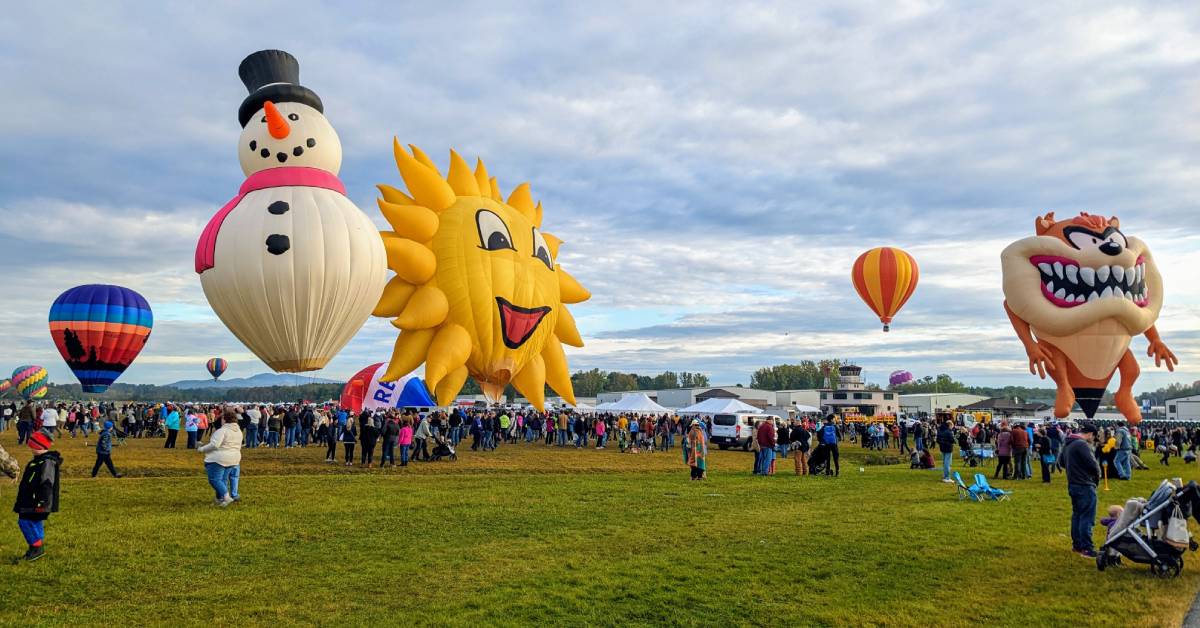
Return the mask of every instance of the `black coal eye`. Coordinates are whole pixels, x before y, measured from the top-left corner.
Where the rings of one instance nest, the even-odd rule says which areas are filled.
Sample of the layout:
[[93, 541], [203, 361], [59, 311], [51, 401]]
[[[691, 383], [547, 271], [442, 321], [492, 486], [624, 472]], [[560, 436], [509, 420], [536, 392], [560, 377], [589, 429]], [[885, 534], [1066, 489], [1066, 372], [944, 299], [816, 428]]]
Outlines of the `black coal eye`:
[[290, 113], [289, 115], [288, 113], [288, 118], [293, 121], [297, 121], [300, 117], [295, 113]]
[[477, 213], [477, 225], [480, 237], [481, 248], [491, 251], [506, 249], [515, 250], [508, 228], [500, 217], [490, 210], [480, 209]]
[[261, 118], [261, 122], [265, 124], [267, 120], [265, 115]]

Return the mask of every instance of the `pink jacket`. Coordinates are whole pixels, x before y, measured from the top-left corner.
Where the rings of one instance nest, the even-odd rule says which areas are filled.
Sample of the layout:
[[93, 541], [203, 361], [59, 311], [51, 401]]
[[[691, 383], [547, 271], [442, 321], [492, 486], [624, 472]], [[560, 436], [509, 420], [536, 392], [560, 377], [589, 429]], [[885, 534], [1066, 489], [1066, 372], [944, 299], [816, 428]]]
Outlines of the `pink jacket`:
[[404, 446], [411, 445], [413, 438], [413, 428], [409, 425], [405, 425], [400, 428], [398, 436], [397, 444]]

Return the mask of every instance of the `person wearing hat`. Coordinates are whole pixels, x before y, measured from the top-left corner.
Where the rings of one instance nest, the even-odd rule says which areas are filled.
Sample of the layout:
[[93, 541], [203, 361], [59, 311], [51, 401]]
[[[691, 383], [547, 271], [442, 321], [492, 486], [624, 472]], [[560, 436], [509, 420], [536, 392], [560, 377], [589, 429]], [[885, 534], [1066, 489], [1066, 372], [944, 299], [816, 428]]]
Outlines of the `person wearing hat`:
[[58, 452], [49, 450], [53, 445], [53, 438], [46, 431], [38, 430], [30, 434], [26, 442], [35, 454], [23, 471], [13, 511], [18, 514], [18, 524], [29, 547], [23, 558], [28, 561], [36, 560], [44, 555], [44, 524], [49, 515], [59, 509], [60, 470], [62, 458]]
[[111, 474], [117, 479], [124, 476], [117, 472], [111, 459], [112, 447], [112, 436], [114, 427], [114, 423], [110, 420], [106, 420], [98, 436], [96, 448], [96, 460], [92, 470], [91, 477], [95, 478], [102, 464], [106, 465]]
[[1059, 465], [1066, 473], [1068, 493], [1072, 503], [1071, 528], [1073, 551], [1086, 558], [1095, 558], [1092, 530], [1095, 520], [1097, 501], [1096, 488], [1099, 482], [1101, 471], [1092, 446], [1098, 428], [1089, 423], [1082, 426], [1079, 434], [1070, 435], [1059, 459]]

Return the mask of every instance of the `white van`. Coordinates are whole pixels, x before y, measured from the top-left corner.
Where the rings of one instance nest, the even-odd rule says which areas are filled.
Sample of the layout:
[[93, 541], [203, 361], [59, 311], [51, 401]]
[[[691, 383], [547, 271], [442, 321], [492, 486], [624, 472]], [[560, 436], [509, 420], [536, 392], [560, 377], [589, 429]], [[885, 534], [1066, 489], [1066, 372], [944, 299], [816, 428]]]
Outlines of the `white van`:
[[711, 429], [710, 442], [723, 450], [733, 447], [740, 447], [744, 450], [749, 450], [754, 433], [754, 427], [757, 422], [765, 420], [778, 421], [779, 417], [768, 414], [735, 413], [737, 414], [716, 414], [711, 417]]

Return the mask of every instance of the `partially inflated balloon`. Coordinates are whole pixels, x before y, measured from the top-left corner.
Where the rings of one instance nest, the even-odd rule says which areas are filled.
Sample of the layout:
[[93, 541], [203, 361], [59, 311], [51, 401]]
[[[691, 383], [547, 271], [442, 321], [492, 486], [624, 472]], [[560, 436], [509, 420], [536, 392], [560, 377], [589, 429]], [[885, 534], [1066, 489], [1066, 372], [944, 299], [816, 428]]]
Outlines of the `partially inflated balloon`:
[[376, 363], [363, 369], [350, 379], [343, 388], [339, 401], [340, 406], [357, 413], [365, 409], [404, 408], [420, 408], [433, 407], [437, 405], [426, 388], [423, 381], [414, 374], [409, 374], [390, 382], [384, 382], [379, 379], [385, 372], [385, 363]]
[[855, 288], [862, 300], [876, 313], [883, 325], [883, 331], [889, 331], [891, 320], [912, 295], [918, 283], [919, 273], [918, 265], [913, 257], [901, 249], [889, 247], [878, 247], [863, 253], [857, 258], [852, 271], [852, 280]]
[[12, 388], [12, 381], [8, 379], [4, 379], [0, 381], [0, 398], [4, 397], [10, 392]]
[[475, 378], [489, 399], [497, 399], [509, 382], [540, 410], [543, 406], [545, 385], [573, 404], [574, 395], [562, 345], [582, 346], [582, 340], [566, 304], [583, 302], [591, 294], [554, 261], [561, 241], [542, 231], [542, 204], [533, 202], [528, 184], [518, 185], [506, 200], [480, 160], [473, 172], [459, 155], [452, 151], [449, 172], [444, 178], [426, 154], [413, 146], [411, 154], [396, 142], [393, 149], [400, 173], [408, 188], [408, 195], [390, 186], [380, 186], [383, 196], [378, 205], [394, 231], [382, 233], [389, 267], [396, 273], [385, 289], [374, 315], [391, 318], [400, 331], [384, 381], [392, 381], [426, 363], [426, 381], [441, 405], [449, 405], [469, 375]]
[[206, 362], [206, 368], [209, 373], [214, 379], [218, 379], [226, 370], [228, 366], [228, 362], [222, 358], [212, 358]]
[[48, 373], [43, 367], [35, 365], [27, 365], [18, 367], [13, 371], [11, 379], [12, 385], [21, 396], [27, 400], [40, 398], [46, 396], [48, 389]]
[[50, 308], [49, 325], [52, 337], [61, 355], [80, 382], [84, 393], [100, 393], [105, 391], [133, 361], [145, 345], [153, 325], [153, 316], [149, 305], [140, 294], [130, 289], [114, 285], [90, 284], [69, 289], [60, 295]]

